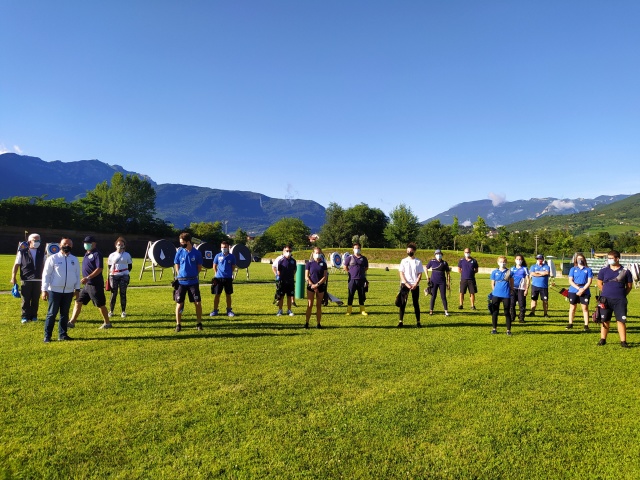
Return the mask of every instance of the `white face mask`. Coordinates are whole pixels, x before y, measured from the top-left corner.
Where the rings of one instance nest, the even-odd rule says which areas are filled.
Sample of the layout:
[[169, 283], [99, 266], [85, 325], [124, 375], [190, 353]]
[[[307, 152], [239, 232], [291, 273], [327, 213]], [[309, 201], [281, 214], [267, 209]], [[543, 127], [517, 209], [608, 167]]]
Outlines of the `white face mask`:
[[40, 247], [41, 243], [40, 241], [34, 241], [33, 244], [33, 248], [37, 249], [38, 248]]
[[289, 258], [291, 256], [291, 252], [287, 251], [284, 251], [283, 254], [285, 258]]
[[222, 249], [221, 247], [221, 251], [223, 254], [227, 254], [229, 251], [229, 249], [225, 247], [223, 247]]
[[615, 259], [607, 259], [607, 263], [610, 265], [614, 265], [616, 263]]
[[358, 248], [354, 248], [353, 251], [355, 255], [359, 255], [360, 253], [360, 249]]
[[116, 249], [119, 251], [123, 251], [125, 247], [123, 246], [125, 245], [116, 245]]
[[522, 264], [522, 260], [518, 259], [515, 262], [517, 266], [521, 266]]
[[442, 259], [442, 255], [440, 254], [436, 254], [435, 257], [437, 260], [441, 260]]
[[318, 253], [314, 253], [313, 256], [314, 259], [316, 260], [320, 259], [320, 256], [322, 256]]
[[468, 252], [464, 252], [464, 256], [467, 258], [471, 257], [470, 256], [470, 253]]
[[92, 248], [92, 244], [90, 243], [84, 243], [84, 246], [85, 250], [90, 251]]
[[504, 268], [506, 264], [505, 262], [498, 262], [498, 264], [500, 268]]

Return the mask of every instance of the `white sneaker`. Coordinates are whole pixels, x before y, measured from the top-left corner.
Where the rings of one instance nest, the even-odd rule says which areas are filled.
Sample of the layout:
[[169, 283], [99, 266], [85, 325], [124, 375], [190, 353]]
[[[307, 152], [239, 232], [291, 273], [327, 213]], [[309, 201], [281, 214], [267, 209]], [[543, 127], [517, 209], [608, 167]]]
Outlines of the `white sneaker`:
[[107, 329], [112, 328], [112, 324], [110, 323], [104, 323], [98, 328], [101, 329]]
[[121, 314], [121, 318], [126, 318], [126, 312], [123, 311]]
[[278, 311], [276, 315], [278, 316], [282, 316], [283, 314], [282, 310], [281, 309], [279, 310]]
[[235, 317], [235, 315], [233, 311], [229, 310], [227, 313], [227, 316], [230, 317]]
[[288, 310], [288, 315], [290, 316], [294, 316], [294, 313], [290, 310]]
[[109, 311], [108, 313], [108, 317], [111, 318], [113, 316], [113, 312]]

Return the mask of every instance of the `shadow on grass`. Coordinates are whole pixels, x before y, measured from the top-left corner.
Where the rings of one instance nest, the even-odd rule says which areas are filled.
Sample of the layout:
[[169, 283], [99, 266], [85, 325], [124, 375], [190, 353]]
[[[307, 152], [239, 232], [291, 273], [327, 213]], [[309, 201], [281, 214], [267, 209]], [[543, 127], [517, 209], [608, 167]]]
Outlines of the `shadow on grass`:
[[[179, 332], [168, 332], [164, 335], [134, 336], [113, 336], [111, 335], [102, 337], [82, 338], [74, 338], [72, 343], [81, 342], [106, 341], [125, 340], [184, 340], [198, 338], [210, 338], [214, 339], [231, 338], [255, 338], [272, 336], [277, 337], [299, 335], [295, 333], [282, 334], [262, 333], [239, 333], [235, 334], [210, 331], [205, 330], [201, 332], [185, 332], [186, 328]], [[302, 332], [302, 328], [298, 327]]]

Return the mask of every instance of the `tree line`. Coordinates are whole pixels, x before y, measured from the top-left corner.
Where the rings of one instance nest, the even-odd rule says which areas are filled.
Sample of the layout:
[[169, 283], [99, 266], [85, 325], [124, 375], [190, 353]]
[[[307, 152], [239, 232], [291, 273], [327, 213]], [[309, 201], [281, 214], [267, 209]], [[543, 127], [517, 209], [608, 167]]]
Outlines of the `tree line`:
[[[420, 249], [439, 249], [457, 250], [467, 247], [477, 252], [513, 255], [517, 253], [528, 255], [539, 253], [557, 256], [567, 256], [576, 252], [604, 251], [614, 248], [622, 252], [640, 252], [640, 237], [633, 231], [611, 236], [606, 230], [592, 235], [561, 229], [510, 232], [504, 225], [492, 230], [481, 216], [471, 225], [460, 225], [455, 216], [452, 225], [444, 225], [437, 219], [422, 225], [409, 206], [401, 204], [393, 209], [387, 217], [382, 210], [361, 203], [346, 209], [335, 203], [330, 203], [326, 210], [325, 222], [321, 229], [316, 244], [322, 247], [348, 248], [357, 240], [364, 248], [403, 248], [409, 242], [415, 242]], [[117, 171], [110, 181], [101, 182], [83, 198], [69, 202], [62, 198], [49, 200], [44, 197], [14, 197], [0, 201], [0, 225], [140, 234], [148, 234], [160, 238], [174, 236], [185, 230], [203, 241], [218, 243], [223, 240], [245, 244], [257, 255], [282, 249], [285, 244], [292, 244], [297, 250], [310, 247], [310, 228], [297, 218], [284, 218], [273, 224], [260, 236], [247, 241], [247, 232], [239, 228], [231, 238], [224, 232], [222, 222], [193, 222], [185, 229], [177, 229], [171, 224], [157, 217], [155, 208], [156, 192], [148, 181], [136, 175], [125, 175]]]

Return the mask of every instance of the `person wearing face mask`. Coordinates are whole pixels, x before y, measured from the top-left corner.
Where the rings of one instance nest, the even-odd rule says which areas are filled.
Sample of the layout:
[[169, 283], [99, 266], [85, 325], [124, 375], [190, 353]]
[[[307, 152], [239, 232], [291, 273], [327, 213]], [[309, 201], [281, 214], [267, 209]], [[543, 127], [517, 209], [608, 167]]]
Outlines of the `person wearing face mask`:
[[606, 343], [606, 340], [609, 330], [611, 318], [615, 314], [618, 332], [620, 337], [621, 347], [625, 348], [629, 348], [626, 339], [627, 297], [633, 286], [633, 281], [632, 274], [619, 263], [620, 257], [620, 253], [615, 250], [611, 250], [607, 256], [607, 266], [600, 270], [597, 277], [598, 287], [601, 292], [600, 303], [605, 305], [605, 309], [602, 312], [601, 338], [598, 345], [603, 347]]
[[511, 292], [510, 306], [511, 320], [515, 322], [516, 314], [516, 303], [519, 307], [519, 323], [525, 323], [526, 303], [526, 298], [529, 287], [529, 272], [526, 261], [522, 255], [519, 254], [515, 256], [515, 266], [511, 267], [510, 271], [514, 287]]
[[467, 290], [469, 291], [471, 306], [471, 310], [476, 310], [475, 303], [475, 295], [477, 292], [477, 285], [475, 276], [478, 272], [478, 263], [471, 255], [469, 248], [464, 248], [464, 258], [460, 259], [458, 265], [458, 270], [460, 273], [461, 278], [460, 282], [459, 303], [459, 309], [463, 309], [464, 300], [464, 296]]
[[586, 259], [582, 253], [578, 253], [575, 258], [574, 266], [570, 269], [568, 277], [570, 285], [569, 290], [568, 297], [570, 305], [569, 310], [569, 321], [566, 329], [572, 329], [577, 305], [579, 303], [583, 312], [584, 326], [584, 331], [589, 331], [589, 313], [588, 309], [591, 295], [590, 288], [593, 278], [593, 274], [592, 269], [588, 267]]
[[430, 302], [430, 310], [429, 315], [433, 315], [433, 312], [435, 304], [436, 293], [439, 289], [445, 316], [449, 316], [448, 309], [448, 305], [446, 295], [446, 290], [450, 290], [450, 268], [447, 262], [443, 259], [443, 255], [441, 249], [436, 249], [434, 253], [434, 258], [429, 261], [426, 267], [427, 272], [431, 269], [431, 277], [427, 276], [427, 281], [431, 281], [433, 284], [433, 293]]
[[[419, 302], [420, 296], [419, 289], [419, 285], [424, 269], [421, 261], [414, 257], [417, 247], [415, 243], [409, 243], [407, 246], [407, 257], [401, 260], [399, 269], [400, 281], [401, 279], [400, 294], [406, 298], [411, 293], [417, 325], [418, 329], [421, 327], [420, 316], [420, 307]], [[403, 320], [407, 301], [402, 301], [400, 305], [398, 326], [399, 328], [404, 326]]]
[[276, 275], [276, 296], [278, 300], [278, 309], [277, 316], [283, 315], [283, 306], [284, 298], [286, 295], [288, 309], [287, 314], [290, 316], [295, 316], [291, 309], [292, 299], [295, 294], [295, 278], [297, 267], [297, 262], [292, 256], [292, 246], [288, 243], [283, 249], [283, 254], [277, 264]]
[[107, 316], [112, 317], [115, 307], [116, 299], [120, 292], [121, 315], [122, 319], [126, 317], [126, 309], [127, 299], [126, 295], [127, 289], [130, 279], [130, 272], [132, 268], [132, 259], [129, 253], [125, 251], [126, 243], [124, 238], [120, 237], [115, 242], [116, 251], [110, 254], [108, 258], [108, 275], [107, 280], [109, 283], [111, 293], [110, 304], [110, 309]]
[[328, 272], [327, 265], [322, 254], [322, 250], [318, 247], [314, 247], [312, 255], [312, 259], [305, 264], [305, 279], [307, 286], [307, 301], [306, 320], [304, 328], [308, 329], [314, 303], [316, 300], [316, 309], [317, 329], [323, 328], [321, 324], [322, 312], [322, 301], [327, 289]]
[[90, 300], [99, 310], [103, 318], [103, 324], [98, 328], [103, 329], [107, 329], [112, 327], [107, 311], [104, 279], [102, 274], [103, 270], [103, 257], [101, 252], [96, 249], [96, 239], [90, 235], [84, 238], [84, 244], [85, 254], [82, 263], [82, 273], [81, 284], [84, 285], [74, 305], [73, 313], [71, 319], [68, 324], [68, 328], [74, 328], [83, 306], [88, 304]]
[[176, 322], [176, 332], [180, 332], [185, 299], [188, 296], [190, 302], [194, 304], [196, 315], [196, 330], [203, 331], [202, 318], [202, 313], [201, 294], [199, 288], [199, 274], [203, 267], [203, 261], [201, 253], [194, 247], [191, 234], [188, 232], [182, 232], [179, 236], [180, 249], [179, 247], [174, 258], [174, 271], [178, 286], [175, 292], [176, 310], [175, 308]]
[[353, 243], [353, 255], [347, 255], [343, 265], [344, 270], [348, 272], [348, 288], [347, 315], [351, 315], [353, 302], [355, 294], [357, 291], [361, 315], [368, 315], [364, 306], [366, 298], [365, 286], [367, 281], [366, 278], [366, 272], [368, 269], [368, 261], [366, 257], [361, 254], [361, 246], [359, 242]]
[[48, 257], [44, 265], [41, 290], [43, 300], [48, 301], [48, 309], [44, 327], [44, 342], [48, 344], [51, 340], [56, 317], [59, 312], [58, 340], [63, 341], [71, 340], [67, 333], [70, 307], [74, 297], [77, 301], [81, 286], [80, 263], [76, 257], [70, 253], [74, 243], [69, 238], [63, 237], [60, 242], [60, 251]]
[[502, 302], [505, 315], [507, 332], [505, 333], [511, 337], [511, 314], [510, 303], [511, 291], [513, 290], [514, 280], [510, 274], [510, 270], [506, 268], [507, 260], [505, 256], [498, 257], [498, 269], [493, 270], [490, 277], [492, 290], [492, 294], [491, 302], [493, 306], [492, 311], [492, 329], [491, 334], [497, 334], [497, 326], [500, 304]]
[[236, 259], [234, 255], [230, 253], [229, 244], [226, 240], [221, 242], [221, 252], [214, 257], [213, 266], [215, 273], [212, 285], [212, 292], [214, 295], [214, 307], [209, 316], [217, 316], [221, 292], [225, 291], [226, 298], [226, 314], [229, 318], [236, 316], [232, 310], [233, 274], [236, 268]]
[[538, 297], [541, 297], [543, 305], [544, 317], [548, 319], [548, 288], [550, 272], [550, 267], [545, 263], [543, 254], [538, 254], [536, 257], [536, 263], [530, 268], [531, 286], [531, 311], [528, 316], [534, 318]]
[[45, 261], [45, 249], [39, 234], [35, 233], [29, 235], [27, 248], [21, 248], [18, 250], [13, 268], [10, 282], [12, 286], [17, 283], [16, 274], [20, 270], [21, 290], [21, 308], [22, 312], [21, 323], [24, 324], [30, 321], [37, 321], [38, 311], [42, 280], [42, 274]]

